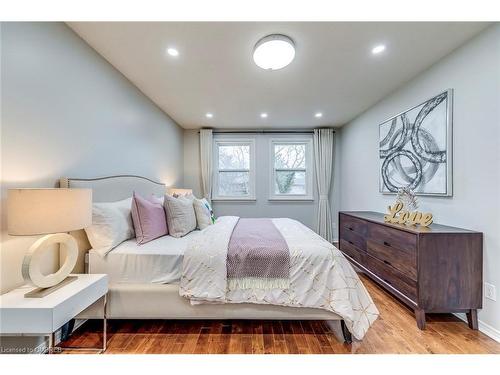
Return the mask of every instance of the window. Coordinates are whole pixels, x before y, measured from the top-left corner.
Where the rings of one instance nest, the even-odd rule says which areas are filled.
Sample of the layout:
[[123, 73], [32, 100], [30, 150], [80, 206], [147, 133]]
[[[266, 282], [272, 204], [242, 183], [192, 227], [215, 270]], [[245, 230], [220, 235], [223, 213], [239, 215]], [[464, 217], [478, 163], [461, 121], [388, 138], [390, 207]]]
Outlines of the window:
[[248, 139], [246, 140], [216, 140], [214, 150], [214, 200], [255, 200], [254, 144], [254, 140]]
[[301, 200], [313, 200], [312, 187], [312, 146], [310, 138], [309, 140], [295, 140], [291, 141], [275, 140], [271, 141], [271, 189], [270, 199]]

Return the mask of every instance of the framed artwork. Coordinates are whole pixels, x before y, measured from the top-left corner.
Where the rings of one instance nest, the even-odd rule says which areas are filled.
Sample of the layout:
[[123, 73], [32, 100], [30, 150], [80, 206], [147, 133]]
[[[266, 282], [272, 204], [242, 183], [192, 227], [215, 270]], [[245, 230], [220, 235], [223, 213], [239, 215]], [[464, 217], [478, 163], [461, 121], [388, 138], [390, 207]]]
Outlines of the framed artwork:
[[380, 162], [379, 183], [380, 193], [394, 194], [402, 187], [408, 187], [418, 195], [445, 196], [452, 196], [452, 110], [453, 90], [450, 89], [379, 124], [379, 156]]

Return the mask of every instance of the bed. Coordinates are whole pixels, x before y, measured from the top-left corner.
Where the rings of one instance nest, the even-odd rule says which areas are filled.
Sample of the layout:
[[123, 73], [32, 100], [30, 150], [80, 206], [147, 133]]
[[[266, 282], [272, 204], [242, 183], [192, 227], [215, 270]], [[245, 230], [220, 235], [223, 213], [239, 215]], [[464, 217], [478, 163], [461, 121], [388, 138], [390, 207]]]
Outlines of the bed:
[[[235, 303], [196, 303], [195, 298], [189, 299], [188, 293], [180, 287], [184, 257], [191, 244], [209, 242], [206, 231], [195, 231], [182, 238], [176, 238], [165, 236], [144, 245], [138, 246], [133, 239], [122, 243], [103, 258], [93, 251], [84, 231], [71, 232], [77, 240], [79, 251], [78, 261], [74, 273], [107, 273], [110, 281], [106, 314], [109, 319], [244, 319], [267, 320], [323, 320], [339, 322], [345, 342], [351, 342], [351, 330], [356, 338], [361, 338], [379, 314], [357, 276], [348, 273], [345, 277], [355, 279], [346, 290], [358, 288], [362, 292], [354, 298], [367, 300], [353, 307], [357, 320], [362, 319], [367, 321], [362, 323], [360, 328], [353, 329], [354, 319], [340, 308], [339, 313], [327, 309], [310, 307], [305, 304], [300, 307], [286, 305], [286, 303], [264, 304], [254, 300], [249, 296], [231, 295]], [[165, 185], [140, 176], [123, 175], [91, 179], [73, 178], [62, 178], [59, 185], [64, 188], [92, 188], [94, 202], [109, 202], [118, 201], [130, 197], [134, 191], [143, 195], [154, 194], [161, 197], [166, 191]], [[103, 316], [99, 306], [93, 306], [80, 314], [79, 318], [88, 319]], [[206, 284], [203, 273], [195, 288]], [[231, 223], [234, 219], [223, 219], [222, 223]], [[347, 261], [342, 261], [343, 267], [351, 267]], [[252, 303], [242, 303], [242, 298], [246, 298]], [[327, 287], [334, 293], [335, 285]], [[208, 283], [221, 282], [215, 278]], [[204, 261], [195, 257], [193, 261], [200, 262]], [[203, 257], [204, 251], [196, 256]], [[193, 258], [192, 249], [189, 257]]]

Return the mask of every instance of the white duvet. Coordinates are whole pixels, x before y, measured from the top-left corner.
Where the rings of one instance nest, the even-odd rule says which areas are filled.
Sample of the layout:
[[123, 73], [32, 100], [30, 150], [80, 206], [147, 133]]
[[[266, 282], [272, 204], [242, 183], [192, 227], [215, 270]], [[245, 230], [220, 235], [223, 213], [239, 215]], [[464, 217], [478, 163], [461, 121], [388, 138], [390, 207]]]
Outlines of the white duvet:
[[287, 242], [290, 253], [290, 287], [286, 289], [263, 290], [259, 289], [228, 289], [226, 262], [228, 245], [234, 227], [239, 217], [227, 216], [218, 219], [215, 225], [211, 225], [197, 235], [189, 244], [184, 255], [180, 286], [180, 294], [195, 303], [249, 303], [318, 308], [336, 313], [344, 319], [347, 327], [357, 339], [362, 339], [370, 326], [376, 319], [379, 313], [367, 291], [352, 267], [338, 249], [311, 230], [295, 220], [284, 218], [272, 219], [274, 224]]

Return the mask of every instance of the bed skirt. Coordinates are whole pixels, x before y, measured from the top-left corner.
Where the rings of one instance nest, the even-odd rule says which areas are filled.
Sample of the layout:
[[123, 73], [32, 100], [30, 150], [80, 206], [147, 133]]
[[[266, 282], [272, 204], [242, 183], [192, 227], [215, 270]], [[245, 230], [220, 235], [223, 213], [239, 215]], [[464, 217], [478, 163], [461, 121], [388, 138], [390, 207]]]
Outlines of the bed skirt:
[[[302, 308], [248, 303], [236, 304], [203, 304], [194, 306], [186, 299], [179, 295], [179, 288], [177, 284], [117, 284], [110, 286], [108, 295], [107, 314], [107, 319], [215, 319], [219, 320], [230, 319], [290, 320], [342, 320], [340, 316], [326, 310], [311, 308]], [[102, 304], [96, 304], [91, 306], [78, 315], [78, 319], [102, 318]]]

